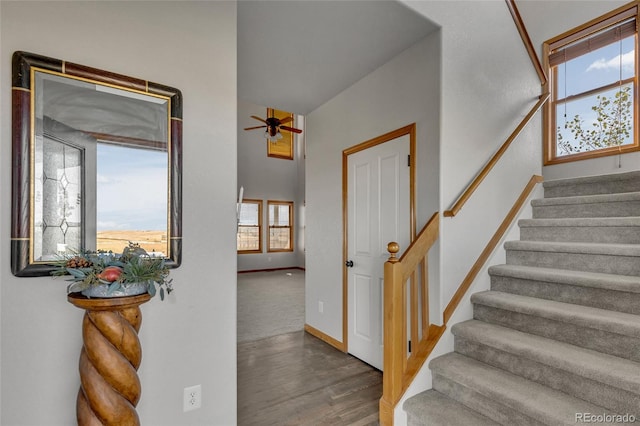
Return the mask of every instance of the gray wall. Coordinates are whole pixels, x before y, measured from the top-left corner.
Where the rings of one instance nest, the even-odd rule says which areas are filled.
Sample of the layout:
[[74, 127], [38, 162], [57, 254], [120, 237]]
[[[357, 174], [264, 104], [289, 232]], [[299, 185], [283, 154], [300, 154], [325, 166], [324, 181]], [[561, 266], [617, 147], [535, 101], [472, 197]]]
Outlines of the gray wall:
[[[0, 87], [1, 91], [0, 170], [0, 220], [1, 382], [1, 425], [75, 425], [75, 400], [79, 385], [78, 360], [81, 343], [81, 311], [66, 301], [66, 281], [49, 278], [15, 278], [10, 273], [11, 145], [10, 141], [11, 117], [11, 55], [16, 50], [24, 50], [162, 83], [181, 89], [184, 97], [183, 265], [172, 273], [175, 291], [164, 303], [157, 298], [142, 306], [143, 320], [140, 336], [144, 356], [139, 372], [143, 390], [138, 409], [142, 424], [158, 426], [196, 424], [233, 425], [236, 421], [236, 263], [235, 240], [236, 150], [236, 8], [235, 2], [75, 2], [21, 2], [1, 1], [0, 6]], [[202, 409], [185, 413], [182, 409], [183, 387], [202, 384]]]
[[[422, 227], [433, 213], [438, 210], [439, 190], [439, 77], [440, 38], [436, 33], [412, 46], [307, 116], [307, 149], [306, 170], [307, 216], [306, 323], [342, 342], [342, 273], [343, 269], [342, 196], [342, 150], [415, 122], [417, 145], [417, 180], [418, 230]], [[437, 284], [438, 264], [436, 252], [430, 271], [430, 282]], [[318, 309], [319, 300], [324, 304], [323, 314]]]
[[[544, 2], [528, 1], [518, 2], [518, 6], [534, 46], [537, 50], [542, 61], [542, 43], [547, 40], [591, 20], [627, 3], [627, 0], [592, 1], [552, 1], [548, 0]], [[547, 166], [543, 167], [543, 175], [546, 180], [623, 172], [640, 169], [640, 152], [622, 154], [568, 163]], [[554, 13], [549, 13], [550, 8], [554, 9]]]
[[[440, 185], [441, 192], [440, 211], [448, 209], [464, 189], [520, 122], [541, 94], [540, 83], [505, 3], [501, 1], [401, 1], [441, 26], [441, 80]], [[439, 304], [442, 308], [448, 304], [453, 294], [532, 175], [542, 173], [541, 114], [537, 114], [512, 145], [457, 216], [441, 220], [440, 246], [441, 264]], [[570, 28], [596, 16], [620, 2], [517, 1], [529, 33], [536, 46], [544, 40]], [[482, 271], [454, 314], [451, 324], [471, 318], [472, 310], [468, 295], [489, 288], [488, 275]], [[404, 398], [431, 387], [428, 359]], [[431, 357], [454, 350], [451, 332], [447, 331]], [[397, 407], [394, 417], [399, 424], [407, 420], [403, 410]], [[553, 33], [541, 37], [539, 31], [553, 27]], [[517, 238], [515, 222], [507, 238]], [[495, 264], [504, 262], [497, 249], [494, 257]], [[539, 10], [535, 16], [524, 12], [530, 8]], [[533, 197], [542, 196], [539, 185]], [[522, 218], [531, 213], [525, 208]]]
[[[267, 143], [262, 129], [245, 131], [244, 128], [260, 125], [260, 122], [249, 116], [253, 115], [264, 118], [268, 107], [256, 105], [246, 101], [238, 100], [238, 191], [240, 186], [244, 186], [244, 199], [261, 199], [263, 203], [263, 218], [262, 253], [238, 254], [238, 271], [245, 271], [267, 269], [297, 267], [304, 267], [304, 192], [305, 186], [304, 175], [304, 118], [296, 116], [295, 127], [302, 129], [303, 133], [295, 138], [294, 160], [290, 160], [267, 157]], [[267, 253], [267, 200], [294, 201], [294, 252]]]

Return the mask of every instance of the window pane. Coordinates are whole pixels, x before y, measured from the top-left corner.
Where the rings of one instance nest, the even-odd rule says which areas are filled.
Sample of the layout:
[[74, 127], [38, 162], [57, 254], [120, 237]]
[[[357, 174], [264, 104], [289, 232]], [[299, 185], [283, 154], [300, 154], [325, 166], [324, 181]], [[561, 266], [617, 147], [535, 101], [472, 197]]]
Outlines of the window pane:
[[239, 224], [242, 225], [259, 225], [259, 203], [242, 203], [240, 211]]
[[289, 205], [275, 205], [271, 204], [269, 207], [269, 226], [290, 226], [289, 213]]
[[587, 91], [633, 77], [635, 73], [635, 37], [628, 37], [619, 42], [614, 43], [588, 53], [584, 55], [561, 64], [557, 66], [558, 77], [556, 99], [562, 99], [568, 96], [579, 94]]
[[634, 109], [633, 84], [625, 85], [567, 102], [562, 102], [556, 105], [557, 134], [557, 156], [563, 156], [583, 152], [587, 152], [614, 146], [633, 144], [633, 113]]
[[545, 48], [549, 53], [547, 59], [551, 99], [544, 107], [545, 122], [549, 125], [544, 134], [545, 152], [545, 165], [626, 153], [640, 150], [636, 133], [637, 121], [635, 99], [637, 92], [637, 27], [638, 11], [637, 4], [631, 4], [578, 27], [544, 43]]
[[237, 237], [237, 251], [256, 251], [260, 249], [259, 232], [259, 227], [245, 227], [241, 226], [238, 230]]
[[290, 239], [290, 228], [270, 228], [270, 250], [287, 250], [291, 248]]
[[[34, 261], [56, 260], [60, 254], [64, 254], [68, 250], [79, 250], [83, 249], [81, 228], [82, 220], [83, 175], [84, 167], [82, 150], [68, 144], [59, 142], [45, 137], [46, 143], [42, 144], [41, 154], [36, 156], [35, 173], [38, 179], [35, 179], [34, 234], [38, 234], [39, 238], [34, 238]], [[43, 138], [36, 138], [36, 143], [40, 144]]]

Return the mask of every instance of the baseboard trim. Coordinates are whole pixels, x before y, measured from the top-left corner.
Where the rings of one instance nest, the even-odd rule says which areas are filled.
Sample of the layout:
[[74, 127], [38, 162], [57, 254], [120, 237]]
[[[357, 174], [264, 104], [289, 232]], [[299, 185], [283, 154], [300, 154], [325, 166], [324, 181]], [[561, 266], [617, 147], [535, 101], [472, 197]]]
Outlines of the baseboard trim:
[[343, 343], [330, 336], [315, 328], [307, 324], [304, 325], [304, 330], [308, 333], [330, 345], [343, 352], [346, 352], [346, 348], [345, 348]]
[[238, 271], [236, 272], [240, 274], [243, 273], [264, 272], [276, 271], [283, 270], [290, 270], [292, 269], [305, 271], [305, 267], [299, 267], [295, 266], [297, 267], [284, 267], [265, 269], [260, 269], [248, 270]]

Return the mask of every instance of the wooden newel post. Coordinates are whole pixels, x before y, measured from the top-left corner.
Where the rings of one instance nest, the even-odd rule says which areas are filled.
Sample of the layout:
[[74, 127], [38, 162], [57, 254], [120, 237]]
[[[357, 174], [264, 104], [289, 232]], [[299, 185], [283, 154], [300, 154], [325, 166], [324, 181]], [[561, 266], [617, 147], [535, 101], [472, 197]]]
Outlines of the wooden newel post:
[[399, 251], [399, 245], [395, 242], [390, 242], [387, 247], [390, 257], [384, 265], [384, 318], [383, 322], [384, 332], [384, 345], [383, 366], [384, 370], [383, 381], [383, 395], [379, 404], [381, 425], [386, 426], [393, 425], [394, 409], [402, 389], [402, 376], [406, 359], [404, 348], [406, 340], [406, 317], [404, 304], [406, 300], [406, 287], [403, 280], [403, 267], [396, 255]]
[[102, 299], [97, 298], [89, 299], [77, 293], [71, 293], [67, 300], [75, 306], [85, 310], [82, 327], [83, 345], [80, 356], [79, 367], [81, 386], [77, 397], [76, 412], [78, 425], [98, 425], [139, 426], [140, 422], [135, 408], [140, 398], [141, 386], [137, 373], [142, 357], [142, 352], [138, 334], [142, 319], [139, 306], [151, 298], [150, 294]]

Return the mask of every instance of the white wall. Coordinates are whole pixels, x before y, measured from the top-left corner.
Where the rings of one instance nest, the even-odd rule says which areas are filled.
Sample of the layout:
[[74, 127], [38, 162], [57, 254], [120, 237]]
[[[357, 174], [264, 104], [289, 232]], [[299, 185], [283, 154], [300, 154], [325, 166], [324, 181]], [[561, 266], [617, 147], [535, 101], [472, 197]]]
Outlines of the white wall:
[[[440, 159], [440, 212], [447, 210], [534, 105], [541, 91], [539, 81], [532, 66], [504, 1], [424, 2], [403, 2], [441, 26], [442, 52]], [[491, 172], [467, 204], [454, 218], [442, 218], [440, 240], [441, 265], [439, 302], [441, 310], [448, 304], [454, 293], [520, 193], [533, 174], [541, 174], [540, 119], [535, 118], [512, 145], [500, 162]], [[408, 395], [429, 388], [431, 379], [426, 365]], [[471, 317], [470, 305], [467, 297], [461, 304], [454, 319], [467, 319]], [[449, 328], [437, 352], [444, 353], [453, 350]], [[469, 293], [486, 288], [487, 277], [483, 275], [473, 286]], [[407, 421], [400, 404], [396, 412], [397, 425]]]
[[[342, 342], [342, 255], [342, 150], [414, 122], [417, 124], [417, 173], [418, 229], [422, 227], [430, 215], [438, 209], [438, 194], [439, 74], [439, 36], [435, 34], [414, 45], [337, 96], [311, 113], [306, 117], [307, 131], [306, 186], [307, 204], [306, 227], [307, 254], [306, 259], [306, 323]], [[437, 282], [437, 267], [429, 269], [433, 276], [432, 282]], [[318, 313], [318, 301], [324, 302], [324, 313]], [[437, 266], [437, 255], [434, 261]]]
[[[232, 425], [236, 423], [236, 276], [235, 230], [236, 160], [236, 6], [234, 2], [75, 2], [19, 2], [1, 1], [0, 87], [1, 91], [0, 169], [0, 236], [1, 354], [2, 394], [0, 423], [7, 426], [28, 425], [75, 425], [75, 400], [79, 385], [78, 360], [81, 343], [81, 311], [66, 301], [66, 281], [49, 278], [16, 278], [11, 275], [9, 261], [11, 188], [10, 95], [11, 55], [16, 50], [24, 50], [162, 83], [181, 89], [184, 96], [183, 265], [172, 273], [175, 291], [164, 303], [157, 298], [142, 306], [143, 320], [140, 336], [143, 349], [143, 360], [139, 372], [143, 390], [138, 410], [143, 425]], [[183, 387], [202, 384], [202, 409], [186, 413], [182, 409]]]
[[[452, 2], [402, 1], [441, 26], [442, 47], [441, 162], [441, 210], [449, 209], [460, 193], [509, 135], [535, 102], [541, 91], [540, 84], [504, 1]], [[443, 218], [441, 230], [441, 305], [445, 306], [531, 176], [542, 172], [541, 118], [537, 114], [459, 214], [454, 218]], [[535, 4], [539, 11], [537, 27], [546, 28], [550, 20], [568, 22], [571, 14], [567, 9], [556, 13], [549, 1], [522, 1], [517, 4]], [[425, 366], [405, 397], [431, 387], [431, 377]], [[453, 316], [449, 325], [471, 318], [472, 310], [467, 296]], [[449, 327], [432, 357], [454, 349]], [[467, 295], [487, 288], [489, 284], [485, 267]], [[607, 2], [580, 2], [575, 9], [592, 12]], [[487, 265], [504, 262], [503, 249], [498, 248]], [[396, 424], [406, 424], [406, 418], [400, 405], [395, 413]], [[507, 239], [517, 238], [517, 231], [513, 229]], [[538, 197], [543, 194], [538, 186], [534, 195]], [[525, 218], [531, 212], [527, 207], [522, 214]], [[577, 2], [556, 2], [566, 6]], [[525, 24], [529, 23], [524, 13]]]
[[[518, 1], [517, 5], [534, 46], [537, 50], [540, 59], [542, 62], [542, 46], [543, 42], [585, 23], [627, 3], [627, 0], [591, 1], [548, 1]], [[640, 169], [640, 152], [625, 154], [555, 165], [544, 166], [543, 173], [545, 180], [623, 172]]]
[[[441, 198], [440, 211], [447, 210], [536, 102], [540, 92], [540, 85], [505, 3], [501, 1], [468, 1], [464, 2], [407, 2], [409, 6], [441, 25], [442, 48], [441, 113], [440, 166]], [[442, 270], [441, 281], [443, 288], [440, 303], [446, 305], [486, 243], [531, 176], [541, 172], [541, 144], [536, 137], [539, 133], [539, 121], [535, 119], [512, 145], [504, 157], [463, 209], [455, 218], [443, 218], [441, 237]]]
[[[261, 129], [245, 131], [244, 128], [260, 125], [260, 122], [250, 117], [252, 115], [265, 118], [267, 107], [258, 105], [238, 99], [238, 187], [244, 186], [244, 199], [263, 199], [263, 218], [262, 253], [238, 254], [238, 271], [296, 267], [304, 267], [304, 247], [303, 230], [300, 226], [304, 221], [304, 209], [300, 208], [304, 205], [304, 164], [303, 135], [295, 137], [294, 160], [290, 160], [267, 157], [267, 142]], [[267, 253], [267, 200], [294, 201], [294, 252]], [[297, 115], [294, 127], [303, 129], [304, 120]]]

